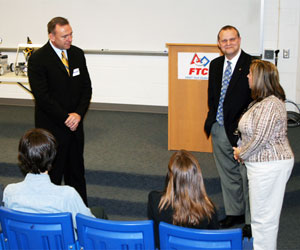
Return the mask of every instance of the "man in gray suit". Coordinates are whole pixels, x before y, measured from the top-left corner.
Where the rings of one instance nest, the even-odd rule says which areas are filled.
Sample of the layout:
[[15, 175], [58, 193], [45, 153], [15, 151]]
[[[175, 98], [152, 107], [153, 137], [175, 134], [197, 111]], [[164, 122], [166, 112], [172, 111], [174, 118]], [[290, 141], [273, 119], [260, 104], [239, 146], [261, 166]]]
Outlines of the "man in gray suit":
[[238, 136], [235, 132], [241, 115], [251, 101], [251, 92], [248, 83], [247, 77], [252, 58], [240, 49], [241, 38], [239, 32], [235, 27], [227, 25], [222, 28], [218, 34], [218, 45], [223, 55], [213, 60], [210, 65], [208, 95], [208, 102], [209, 110], [205, 124], [205, 129], [207, 136], [212, 135], [213, 151], [215, 162], [220, 176], [223, 196], [226, 216], [225, 219], [220, 221], [220, 228], [228, 228], [234, 225], [246, 222], [243, 231], [244, 236], [251, 236], [250, 218], [250, 214], [248, 194], [248, 183], [245, 166], [239, 164], [233, 157], [233, 151], [232, 147], [237, 144]]

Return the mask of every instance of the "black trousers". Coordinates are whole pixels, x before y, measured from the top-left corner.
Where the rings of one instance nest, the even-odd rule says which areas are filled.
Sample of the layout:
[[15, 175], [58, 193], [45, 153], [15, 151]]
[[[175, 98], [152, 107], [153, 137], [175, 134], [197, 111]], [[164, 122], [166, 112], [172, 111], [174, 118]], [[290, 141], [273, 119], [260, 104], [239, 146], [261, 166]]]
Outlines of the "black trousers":
[[84, 203], [88, 206], [87, 196], [85, 175], [84, 160], [83, 156], [84, 152], [84, 138], [83, 131], [82, 127], [79, 127], [77, 132], [70, 132], [63, 134], [53, 134], [56, 138], [58, 145], [56, 158], [53, 165], [53, 169], [49, 173], [51, 180], [54, 184], [61, 185], [63, 178], [64, 180], [64, 184], [74, 187], [83, 199]]

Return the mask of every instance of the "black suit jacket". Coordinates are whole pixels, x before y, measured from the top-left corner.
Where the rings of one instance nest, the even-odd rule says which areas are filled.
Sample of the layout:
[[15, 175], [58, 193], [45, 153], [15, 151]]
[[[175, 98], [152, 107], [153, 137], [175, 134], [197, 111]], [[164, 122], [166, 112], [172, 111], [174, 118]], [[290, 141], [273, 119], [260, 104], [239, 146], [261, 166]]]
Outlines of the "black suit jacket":
[[[232, 146], [236, 146], [238, 138], [234, 133], [238, 125], [238, 122], [242, 113], [247, 107], [251, 101], [251, 91], [249, 87], [247, 75], [248, 75], [252, 57], [241, 50], [241, 54], [238, 60], [231, 78], [226, 94], [223, 105], [224, 121], [224, 127], [228, 138]], [[208, 137], [211, 131], [211, 128], [214, 122], [216, 122], [216, 117], [219, 101], [222, 84], [223, 69], [225, 58], [225, 56], [220, 56], [212, 61], [210, 65], [209, 75], [208, 98], [208, 102], [209, 110], [205, 124], [205, 130]]]
[[67, 50], [70, 73], [70, 77], [68, 74], [61, 60], [48, 42], [44, 46], [33, 53], [29, 59], [28, 66], [28, 75], [31, 88], [36, 101], [35, 110], [35, 121], [36, 127], [44, 128], [49, 130], [56, 136], [60, 137], [60, 136], [72, 133], [70, 130], [64, 123], [68, 116], [68, 113], [77, 112], [81, 117], [81, 121], [75, 133], [82, 133], [82, 123], [84, 116], [87, 111], [90, 102], [92, 91], [91, 86], [91, 82], [87, 68], [83, 51], [79, 47], [72, 46]]

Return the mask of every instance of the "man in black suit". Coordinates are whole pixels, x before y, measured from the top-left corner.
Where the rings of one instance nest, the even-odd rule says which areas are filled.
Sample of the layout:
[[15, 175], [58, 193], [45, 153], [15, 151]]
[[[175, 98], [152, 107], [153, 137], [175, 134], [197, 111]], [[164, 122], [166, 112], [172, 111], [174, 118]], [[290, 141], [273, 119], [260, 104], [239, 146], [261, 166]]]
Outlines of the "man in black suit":
[[[35, 126], [38, 128], [43, 128], [50, 131], [56, 137], [58, 144], [57, 156], [54, 165], [53, 169], [50, 173], [51, 181], [56, 184], [60, 185], [64, 176], [64, 184], [74, 187], [87, 205], [87, 198], [83, 155], [84, 149], [84, 142], [83, 119], [88, 109], [92, 93], [91, 82], [87, 68], [84, 54], [81, 49], [72, 45], [72, 29], [67, 19], [60, 17], [54, 17], [48, 24], [48, 34], [49, 40], [46, 44], [31, 55], [28, 64], [28, 73], [30, 85], [35, 99]], [[62, 62], [62, 51], [65, 55]]]
[[241, 38], [239, 32], [235, 27], [227, 25], [222, 28], [218, 35], [218, 45], [223, 55], [213, 60], [210, 65], [208, 95], [208, 102], [209, 110], [205, 124], [205, 129], [207, 136], [212, 135], [213, 151], [215, 162], [220, 176], [226, 216], [224, 220], [220, 221], [221, 228], [228, 228], [236, 224], [246, 223], [243, 230], [245, 236], [251, 236], [250, 217], [248, 193], [248, 183], [245, 166], [234, 160], [232, 147], [237, 145], [238, 137], [236, 131], [239, 119], [241, 115], [251, 101], [251, 92], [248, 83], [247, 77], [252, 57], [240, 49]]

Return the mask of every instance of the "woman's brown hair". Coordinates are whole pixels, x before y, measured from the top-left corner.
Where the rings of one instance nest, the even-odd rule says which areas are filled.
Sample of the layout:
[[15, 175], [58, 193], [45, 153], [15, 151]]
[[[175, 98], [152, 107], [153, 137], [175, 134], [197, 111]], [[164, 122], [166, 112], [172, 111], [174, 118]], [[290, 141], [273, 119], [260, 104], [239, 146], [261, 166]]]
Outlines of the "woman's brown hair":
[[185, 150], [181, 150], [172, 154], [168, 167], [168, 171], [166, 184], [164, 193], [160, 201], [159, 206], [160, 211], [170, 206], [173, 208], [173, 224], [181, 226], [193, 225], [197, 225], [205, 218], [211, 219], [214, 212], [214, 205], [207, 195], [204, 184], [201, 170], [198, 162], [192, 154]]
[[279, 82], [279, 74], [277, 69], [275, 65], [270, 62], [261, 60], [253, 60], [250, 66], [250, 71], [252, 74], [252, 80], [251, 95], [253, 100], [260, 101], [265, 98], [269, 96], [273, 95], [285, 102], [285, 93]]

